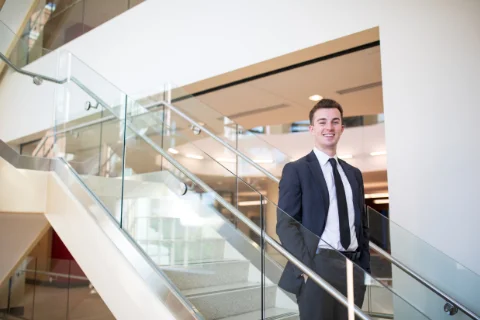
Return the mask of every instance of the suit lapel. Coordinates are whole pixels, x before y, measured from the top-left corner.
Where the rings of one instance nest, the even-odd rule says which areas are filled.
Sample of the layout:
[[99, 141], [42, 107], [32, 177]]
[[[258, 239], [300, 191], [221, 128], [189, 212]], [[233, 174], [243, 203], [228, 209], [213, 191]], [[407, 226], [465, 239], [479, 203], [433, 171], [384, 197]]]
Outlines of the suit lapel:
[[351, 167], [344, 161], [339, 159], [339, 162], [350, 184], [352, 191], [352, 195], [354, 207], [355, 215], [355, 226], [358, 227], [360, 223], [360, 213], [359, 209], [357, 205], [359, 202], [359, 185], [357, 180], [355, 176], [355, 173]]
[[324, 176], [318, 160], [314, 152], [313, 151], [307, 155], [307, 161], [310, 169], [314, 178], [317, 182], [317, 183], [320, 187], [321, 193], [321, 195], [323, 199], [322, 203], [324, 204], [325, 214], [326, 215], [329, 209], [329, 197], [328, 190]]

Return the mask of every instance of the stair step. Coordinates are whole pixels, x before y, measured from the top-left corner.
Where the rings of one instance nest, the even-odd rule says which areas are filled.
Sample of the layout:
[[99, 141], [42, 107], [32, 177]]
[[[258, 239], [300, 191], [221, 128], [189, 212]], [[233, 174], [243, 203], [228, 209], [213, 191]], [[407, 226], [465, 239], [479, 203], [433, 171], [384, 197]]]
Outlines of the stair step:
[[[279, 308], [270, 308], [265, 310], [265, 314], [266, 316], [265, 320], [299, 320], [298, 310], [294, 310]], [[238, 315], [220, 319], [221, 320], [261, 320], [260, 311], [253, 311], [255, 312], [250, 312]]]
[[[192, 304], [196, 306], [202, 315], [207, 319], [219, 319], [239, 315], [261, 309], [261, 286], [259, 282], [251, 283], [239, 283], [201, 288], [191, 289], [182, 291]], [[272, 308], [275, 304], [277, 286], [274, 285], [267, 285], [265, 289], [265, 304], [267, 308]]]
[[201, 225], [185, 225], [183, 220], [178, 217], [145, 216], [143, 217], [134, 217], [135, 223], [133, 223], [128, 231], [133, 238], [137, 240], [148, 238], [149, 239], [194, 240], [206, 238], [219, 237], [219, 235], [211, 228]]
[[209, 259], [214, 260], [223, 260], [225, 247], [225, 240], [221, 238], [212, 238], [208, 239], [203, 239], [200, 241], [183, 241], [179, 240], [171, 241], [136, 241], [140, 246], [152, 259], [157, 265], [167, 265], [183, 263], [183, 262], [205, 260]]
[[233, 261], [225, 261], [214, 263], [204, 263], [190, 264], [186, 266], [176, 266], [162, 267], [162, 269], [180, 290], [184, 290], [198, 288], [203, 288], [211, 286], [215, 286], [236, 283], [244, 283], [248, 281], [249, 261]]
[[208, 264], [221, 263], [226, 262], [239, 261], [239, 260], [232, 258], [225, 258], [215, 259], [217, 258], [210, 259], [206, 258], [204, 259], [198, 259], [194, 260], [194, 259], [190, 260], [180, 261], [176, 261], [171, 263], [165, 264], [159, 264], [157, 265], [161, 268], [174, 267], [187, 266], [193, 266], [203, 264]]

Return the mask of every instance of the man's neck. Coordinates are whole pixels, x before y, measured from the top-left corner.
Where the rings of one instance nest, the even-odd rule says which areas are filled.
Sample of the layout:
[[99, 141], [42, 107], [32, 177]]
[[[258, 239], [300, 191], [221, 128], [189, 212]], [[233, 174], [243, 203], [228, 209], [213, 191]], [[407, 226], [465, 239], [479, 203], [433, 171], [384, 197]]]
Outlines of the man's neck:
[[336, 154], [336, 147], [330, 148], [324, 148], [320, 146], [315, 144], [315, 147], [320, 151], [326, 154], [331, 157], [334, 157]]

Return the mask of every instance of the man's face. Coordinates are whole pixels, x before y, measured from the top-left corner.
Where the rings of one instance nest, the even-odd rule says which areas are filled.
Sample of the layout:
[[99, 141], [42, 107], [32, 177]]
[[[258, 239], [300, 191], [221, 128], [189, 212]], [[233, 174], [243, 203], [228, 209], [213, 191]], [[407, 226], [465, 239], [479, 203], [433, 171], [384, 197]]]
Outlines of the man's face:
[[342, 123], [340, 111], [335, 108], [330, 108], [328, 109], [318, 109], [314, 114], [312, 123], [309, 128], [310, 133], [314, 136], [315, 142], [316, 145], [322, 148], [327, 149], [335, 148], [344, 130], [344, 127]]

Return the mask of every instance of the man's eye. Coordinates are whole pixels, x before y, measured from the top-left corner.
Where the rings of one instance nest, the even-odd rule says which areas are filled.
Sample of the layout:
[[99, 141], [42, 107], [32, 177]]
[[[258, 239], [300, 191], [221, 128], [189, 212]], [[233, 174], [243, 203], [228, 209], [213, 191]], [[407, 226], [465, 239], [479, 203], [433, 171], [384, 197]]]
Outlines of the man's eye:
[[321, 125], [325, 125], [327, 123], [323, 122], [318, 123]]

